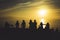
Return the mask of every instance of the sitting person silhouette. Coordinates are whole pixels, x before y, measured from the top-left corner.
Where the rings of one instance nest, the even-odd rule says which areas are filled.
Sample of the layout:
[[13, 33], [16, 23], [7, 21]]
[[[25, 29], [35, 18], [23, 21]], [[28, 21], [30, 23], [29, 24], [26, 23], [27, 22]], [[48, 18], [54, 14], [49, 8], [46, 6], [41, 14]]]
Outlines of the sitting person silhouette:
[[39, 26], [38, 30], [43, 30], [43, 25], [45, 25], [41, 22]]
[[19, 21], [16, 21], [16, 25], [15, 23], [17, 29], [18, 27], [19, 29]]
[[50, 25], [51, 24], [47, 23], [45, 29], [48, 30], [49, 30]]
[[25, 19], [24, 21], [23, 19], [21, 26], [24, 30], [26, 26], [26, 24]]

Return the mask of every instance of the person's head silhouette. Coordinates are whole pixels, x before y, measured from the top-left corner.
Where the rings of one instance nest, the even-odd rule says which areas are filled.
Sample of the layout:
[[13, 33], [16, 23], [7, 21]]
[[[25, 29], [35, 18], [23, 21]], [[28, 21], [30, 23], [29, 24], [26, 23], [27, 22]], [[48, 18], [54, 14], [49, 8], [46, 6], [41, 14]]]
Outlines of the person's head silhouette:
[[18, 21], [17, 22], [18, 24]]
[[32, 20], [29, 21], [32, 22]]
[[25, 20], [22, 21], [25, 22]]
[[46, 26], [49, 27], [50, 25], [51, 24], [47, 23]]
[[36, 22], [36, 20], [33, 21]]
[[25, 20], [22, 20], [22, 25], [26, 24], [25, 23]]
[[40, 25], [43, 26], [43, 23], [41, 21]]

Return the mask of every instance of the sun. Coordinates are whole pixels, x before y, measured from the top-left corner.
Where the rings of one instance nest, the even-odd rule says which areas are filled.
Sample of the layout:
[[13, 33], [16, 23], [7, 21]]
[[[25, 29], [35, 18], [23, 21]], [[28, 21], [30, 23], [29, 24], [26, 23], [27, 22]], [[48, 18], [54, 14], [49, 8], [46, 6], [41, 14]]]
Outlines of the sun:
[[[41, 8], [43, 9], [38, 10], [38, 14], [41, 19], [40, 18], [40, 22], [43, 22], [41, 23], [45, 24], [45, 17], [47, 16], [48, 11], [49, 10], [45, 9]], [[44, 26], [43, 24], [43, 29], [45, 29], [45, 25]]]
[[47, 10], [45, 9], [40, 9], [38, 12], [39, 15], [41, 16], [45, 16], [45, 15], [47, 12]]

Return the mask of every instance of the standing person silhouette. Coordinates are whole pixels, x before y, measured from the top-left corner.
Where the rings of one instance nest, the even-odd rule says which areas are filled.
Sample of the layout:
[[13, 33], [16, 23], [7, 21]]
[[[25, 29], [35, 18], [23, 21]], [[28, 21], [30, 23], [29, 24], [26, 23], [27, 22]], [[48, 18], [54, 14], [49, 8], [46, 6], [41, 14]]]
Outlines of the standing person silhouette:
[[35, 19], [33, 24], [35, 25], [33, 27], [35, 28], [33, 29], [37, 29], [37, 23]]
[[35, 27], [33, 27], [33, 23], [31, 19], [29, 23], [29, 27], [31, 30]]
[[21, 26], [24, 30], [26, 26], [26, 24], [25, 19], [24, 21], [23, 19]]
[[15, 23], [17, 29], [18, 27], [19, 29], [19, 21], [16, 21], [16, 25]]
[[8, 22], [5, 22], [5, 28], [8, 29], [10, 25], [9, 24]]
[[47, 23], [45, 29], [48, 30], [49, 30], [50, 25], [51, 24]]
[[43, 23], [41, 22], [38, 29], [39, 30], [43, 31]]
[[40, 26], [40, 28], [43, 29], [43, 23], [41, 21]]

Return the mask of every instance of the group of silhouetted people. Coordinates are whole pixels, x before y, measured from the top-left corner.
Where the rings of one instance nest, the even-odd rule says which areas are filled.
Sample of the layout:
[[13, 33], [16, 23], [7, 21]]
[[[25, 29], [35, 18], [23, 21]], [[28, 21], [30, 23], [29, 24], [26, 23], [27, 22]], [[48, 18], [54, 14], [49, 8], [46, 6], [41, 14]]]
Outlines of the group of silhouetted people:
[[[33, 23], [31, 19], [29, 22], [29, 29], [33, 30], [37, 29], [37, 23], [35, 19]], [[38, 29], [41, 30], [43, 30], [43, 25], [46, 25], [45, 29], [48, 30], [49, 30], [50, 24], [49, 23], [45, 24], [44, 24], [41, 22]], [[25, 19], [24, 21], [23, 19], [21, 25], [22, 29], [25, 29], [26, 25]], [[19, 21], [16, 21], [15, 25], [18, 30], [19, 27]], [[10, 26], [8, 22], [5, 22], [5, 28], [9, 28]]]
[[[28, 24], [29, 24], [29, 30], [36, 31], [34, 30], [42, 31], [46, 30], [44, 31], [52, 31], [50, 30], [54, 31], [54, 29], [50, 29], [50, 24], [49, 23], [45, 24], [43, 24], [43, 23], [42, 21], [39, 25], [39, 28], [37, 30], [37, 24], [36, 20], [32, 21], [31, 19]], [[21, 27], [20, 29], [19, 26], [20, 25], [19, 21], [16, 21], [15, 26], [16, 28], [14, 29], [18, 29], [16, 30], [21, 29], [25, 30], [26, 24], [25, 20], [22, 20]], [[5, 22], [5, 28], [8, 29], [12, 29], [9, 27], [13, 27], [13, 25], [11, 25], [7, 22]], [[45, 30], [43, 27], [45, 25]], [[55, 30], [58, 31], [58, 29]]]
[[29, 23], [29, 28], [32, 30], [36, 29], [37, 25], [37, 23], [35, 19], [33, 23], [31, 19]]

